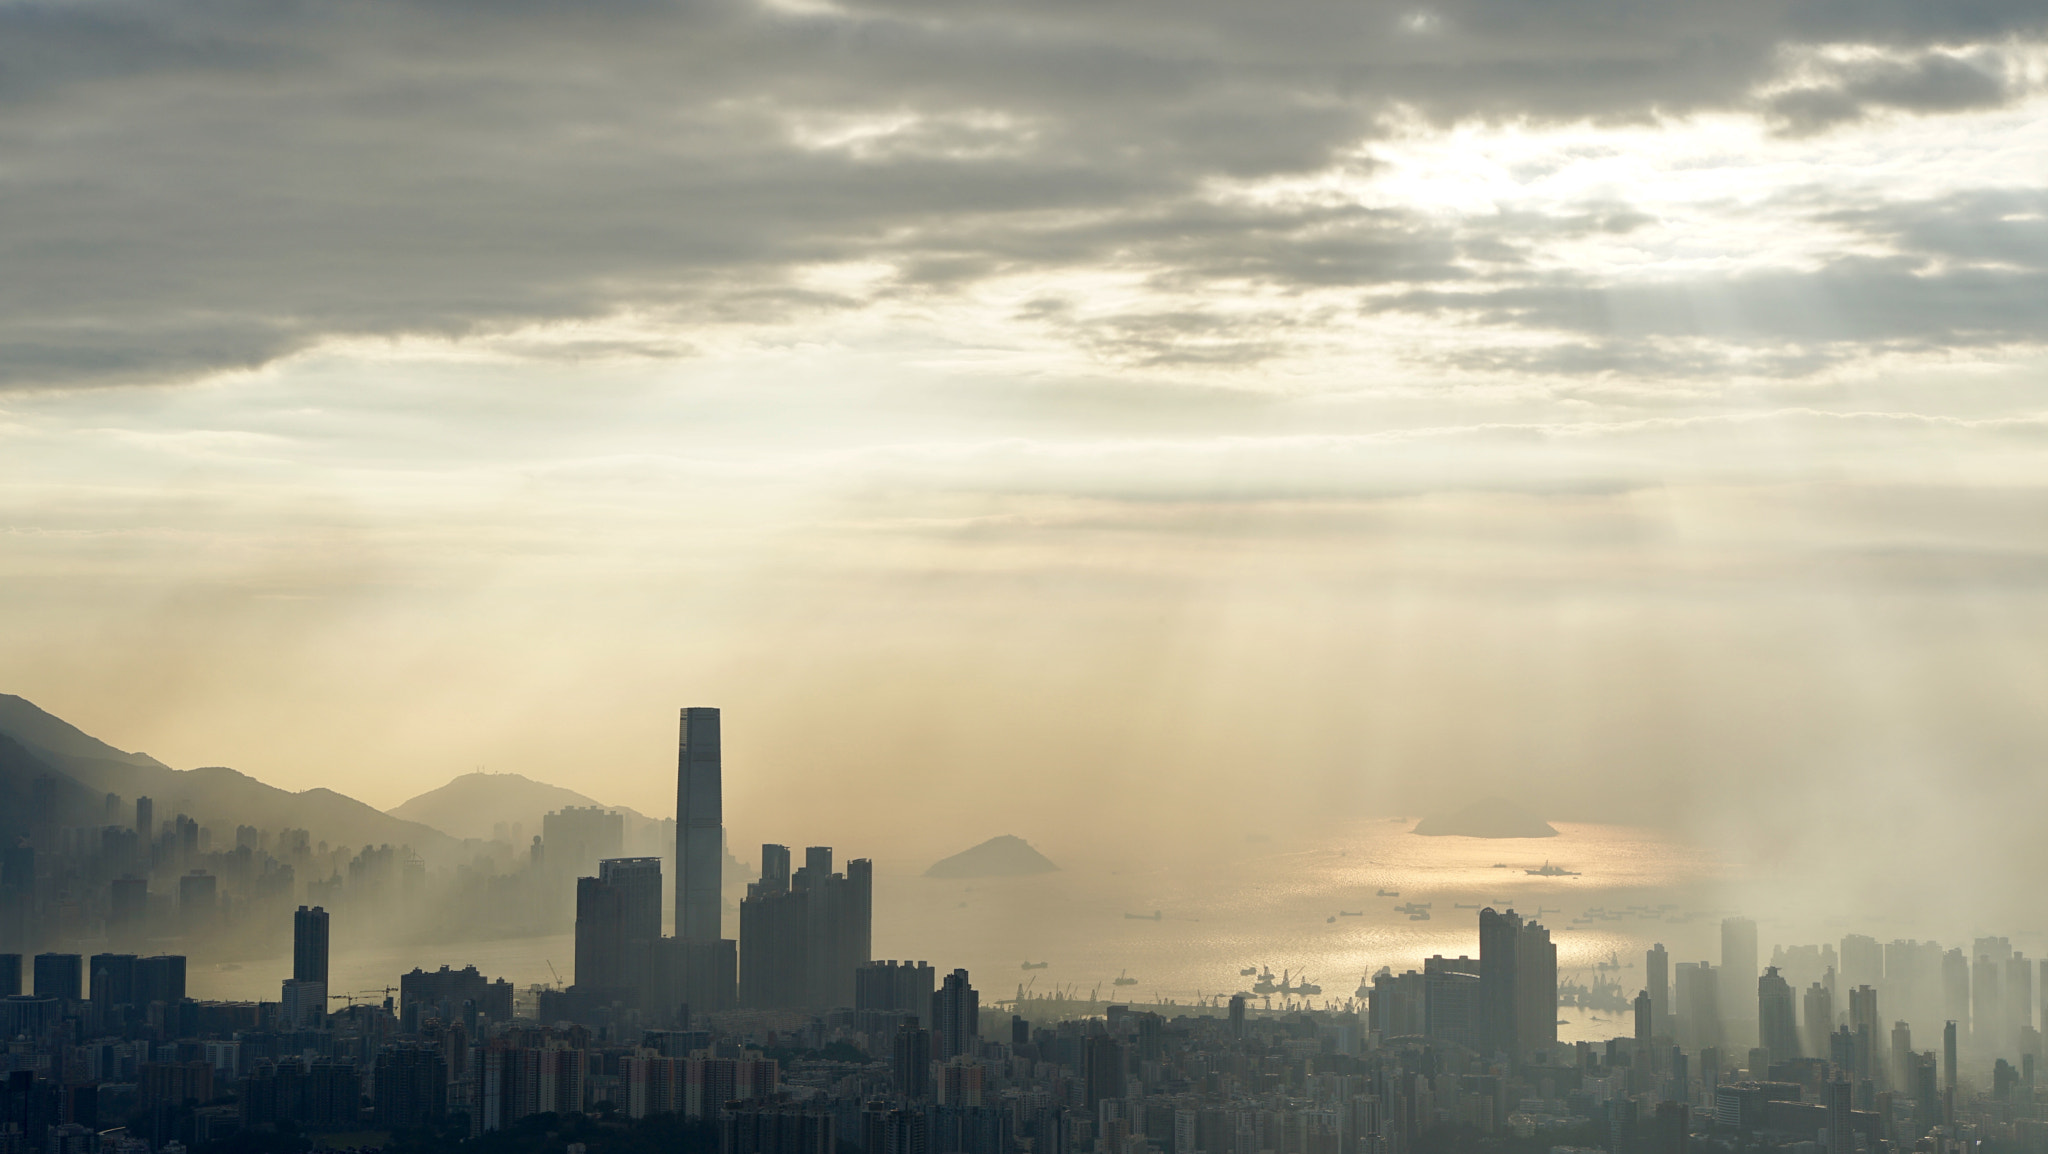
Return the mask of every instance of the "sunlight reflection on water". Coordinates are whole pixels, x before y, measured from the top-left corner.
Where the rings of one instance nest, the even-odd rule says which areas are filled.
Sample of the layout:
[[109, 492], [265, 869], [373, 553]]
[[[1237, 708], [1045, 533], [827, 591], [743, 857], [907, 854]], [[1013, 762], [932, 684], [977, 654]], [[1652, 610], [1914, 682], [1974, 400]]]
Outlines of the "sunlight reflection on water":
[[[1478, 905], [1512, 906], [1527, 917], [1540, 909], [1558, 947], [1560, 971], [1592, 985], [1594, 965], [1615, 955], [1629, 997], [1640, 983], [1642, 951], [1653, 941], [1665, 941], [1677, 960], [1718, 955], [1718, 913], [1703, 907], [1728, 868], [1707, 854], [1647, 829], [1557, 822], [1558, 838], [1502, 840], [1414, 836], [1407, 822], [1375, 821], [1315, 844], [1280, 849], [1256, 845], [1114, 872], [1075, 862], [1056, 875], [963, 882], [898, 876], [878, 879], [877, 955], [928, 959], [943, 968], [966, 964], [987, 1000], [1013, 998], [1021, 981], [1037, 994], [1056, 989], [1145, 1001], [1181, 1001], [1250, 989], [1247, 967], [1266, 967], [1322, 986], [1312, 1002], [1342, 1002], [1378, 967], [1418, 968], [1426, 955], [1476, 953]], [[1561, 1037], [1602, 1039], [1627, 1031], [1626, 1014], [1567, 1012]], [[1531, 876], [1546, 860], [1579, 873], [1576, 877]], [[1411, 902], [1428, 904], [1429, 919], [1414, 920], [1394, 908]], [[1588, 910], [1623, 911], [1631, 906], [1672, 908], [1587, 918]], [[1052, 963], [1043, 970], [1021, 971], [1025, 960]], [[1139, 980], [1130, 987], [1112, 986], [1119, 973]]]

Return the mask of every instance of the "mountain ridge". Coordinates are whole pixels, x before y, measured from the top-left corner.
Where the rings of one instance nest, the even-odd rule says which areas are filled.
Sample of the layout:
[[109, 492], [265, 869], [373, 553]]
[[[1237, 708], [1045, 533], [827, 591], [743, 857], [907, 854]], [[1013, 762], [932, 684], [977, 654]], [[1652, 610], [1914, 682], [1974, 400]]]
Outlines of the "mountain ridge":
[[54, 714], [17, 695], [0, 693], [0, 731], [26, 747], [66, 758], [81, 757], [165, 768], [169, 767], [144, 753], [123, 751], [89, 734]]
[[112, 793], [131, 805], [138, 795], [153, 798], [158, 821], [182, 812], [231, 836], [234, 825], [248, 824], [264, 829], [303, 828], [316, 839], [339, 845], [406, 845], [425, 857], [452, 858], [460, 848], [460, 840], [430, 826], [394, 817], [362, 801], [323, 786], [296, 792], [273, 786], [242, 771], [219, 765], [179, 771], [145, 754], [126, 752], [90, 735], [19, 696], [0, 693], [0, 736], [30, 755], [31, 766], [14, 757], [0, 766], [8, 781], [0, 793], [15, 793], [29, 788], [16, 779], [23, 774], [48, 773], [72, 784], [87, 797]]
[[543, 814], [569, 806], [594, 806], [622, 813], [635, 825], [656, 820], [627, 807], [607, 804], [572, 789], [517, 774], [476, 771], [459, 775], [444, 785], [415, 796], [384, 812], [392, 816], [430, 826], [458, 838], [492, 839], [495, 825], [521, 823], [529, 834], [539, 832], [539, 821]]

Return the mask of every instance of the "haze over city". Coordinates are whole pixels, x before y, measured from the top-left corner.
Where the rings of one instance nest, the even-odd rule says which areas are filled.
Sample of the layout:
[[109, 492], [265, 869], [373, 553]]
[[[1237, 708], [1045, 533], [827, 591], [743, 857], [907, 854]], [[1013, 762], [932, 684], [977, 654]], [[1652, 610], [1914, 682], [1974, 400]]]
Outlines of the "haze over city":
[[[0, 5], [0, 1031], [20, 1039], [0, 1140], [72, 1154], [229, 1154], [225, 1141], [391, 1148], [512, 1133], [521, 1118], [627, 1112], [621, 1061], [738, 1062], [733, 1101], [846, 1110], [802, 1152], [702, 1128], [660, 1139], [739, 1153], [1399, 1154], [1624, 1133], [1791, 1146], [1821, 1108], [1820, 1145], [2048, 1148], [2036, 1007], [2048, 653], [2048, 17], [2038, 4], [1501, 0], [937, 4], [916, 0], [605, 0], [571, 7], [422, 0], [345, 6], [79, 0]], [[1014, 1128], [872, 1150], [862, 1095], [918, 1117], [958, 1105], [964, 1061]], [[579, 1053], [596, 1080], [552, 1103], [485, 1106], [476, 1053]], [[717, 754], [716, 816], [686, 851], [691, 717]], [[1495, 1080], [1493, 1114], [1392, 1089], [1393, 1074]], [[269, 1079], [318, 1061], [331, 1108], [271, 1109]], [[376, 1106], [384, 1046], [440, 1096]], [[1213, 1130], [1261, 1095], [1281, 1130]], [[634, 1114], [722, 1124], [700, 1095]], [[1663, 946], [1669, 996], [1631, 1022]], [[599, 1123], [522, 1142], [626, 1142]], [[109, 1088], [106, 1126], [72, 1100]]]

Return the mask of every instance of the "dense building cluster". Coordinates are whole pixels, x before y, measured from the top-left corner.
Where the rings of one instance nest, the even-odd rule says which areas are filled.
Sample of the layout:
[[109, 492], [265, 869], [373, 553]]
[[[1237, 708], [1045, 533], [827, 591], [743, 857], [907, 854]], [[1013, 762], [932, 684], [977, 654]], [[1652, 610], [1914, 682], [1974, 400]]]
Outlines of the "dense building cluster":
[[[1510, 909], [1477, 911], [1478, 956], [1434, 956], [1402, 974], [1384, 967], [1340, 1008], [1253, 1007], [1247, 995], [1193, 1007], [1025, 999], [987, 1004], [966, 970], [872, 957], [873, 872], [865, 859], [836, 872], [831, 848], [763, 846], [761, 874], [740, 904], [738, 940], [721, 938], [723, 839], [718, 711], [690, 708], [681, 717], [673, 933], [664, 934], [664, 857], [625, 855], [618, 815], [575, 806], [549, 815], [533, 861], [576, 868], [574, 982], [520, 991], [471, 967], [405, 972], [380, 1000], [330, 988], [333, 929], [349, 908], [224, 900], [209, 871], [179, 874], [176, 910], [244, 922], [264, 911], [291, 934], [291, 969], [275, 1001], [211, 1002], [188, 997], [185, 954], [0, 953], [0, 1035], [7, 1043], [0, 1095], [0, 1154], [168, 1154], [252, 1132], [314, 1135], [321, 1144], [362, 1144], [361, 1134], [404, 1132], [454, 1144], [542, 1116], [579, 1114], [618, 1126], [672, 1116], [715, 1127], [722, 1154], [1419, 1154], [1473, 1148], [1656, 1154], [1711, 1150], [1841, 1154], [1992, 1149], [2048, 1151], [2048, 1091], [2036, 1098], [2048, 968], [1992, 936], [1961, 947], [1851, 935], [1832, 945], [1775, 946], [1766, 964], [1752, 921], [1723, 922], [1720, 960], [1675, 962], [1661, 944], [1646, 953], [1626, 1032], [1601, 1043], [1560, 1043], [1558, 952], [1547, 927]], [[149, 941], [117, 930], [164, 916], [148, 879], [210, 851], [179, 819], [157, 837], [116, 838], [110, 866], [23, 846], [0, 857], [0, 933], [31, 940], [58, 932], [41, 898], [86, 878], [107, 897], [86, 941]]]
[[570, 806], [545, 816], [542, 834], [515, 848], [513, 829], [487, 844], [471, 843], [451, 869], [435, 870], [407, 844], [333, 845], [298, 827], [272, 828], [163, 811], [152, 796], [77, 796], [81, 789], [53, 774], [32, 780], [22, 826], [29, 832], [0, 851], [0, 950], [27, 955], [89, 943], [136, 953], [170, 941], [188, 956], [208, 961], [272, 954], [283, 947], [289, 912], [301, 901], [355, 914], [380, 940], [441, 941], [556, 932], [576, 908], [578, 875], [592, 871], [599, 860], [633, 853], [666, 855], [674, 823], [646, 821], [630, 832], [619, 812]]
[[[1661, 943], [1645, 952], [1643, 987], [1633, 1001], [1633, 1033], [1599, 1045], [1556, 1046], [1554, 1029], [1532, 1047], [1532, 1023], [1557, 1011], [1554, 954], [1539, 927], [1488, 910], [1480, 912], [1481, 959], [1431, 957], [1420, 971], [1375, 974], [1368, 999], [1369, 1033], [1376, 1047], [1411, 1046], [1457, 1062], [1488, 1055], [1495, 1072], [1569, 1093], [1521, 1097], [1518, 1129], [1594, 1125], [1608, 1135], [1602, 1146], [1615, 1152], [1709, 1147], [1840, 1151], [1941, 1150], [1992, 1141], [2027, 1150], [2048, 1149], [2048, 1094], [2037, 1103], [2034, 1080], [2048, 1014], [2035, 989], [2048, 990], [2048, 963], [2031, 962], [2000, 937], [1976, 938], [1968, 952], [1928, 942], [1848, 935], [1839, 944], [1779, 946], [1761, 967], [1756, 925], [1744, 917], [1723, 920], [1721, 961], [1673, 962]], [[1523, 983], [1532, 956], [1551, 966], [1549, 987]], [[1941, 1038], [1940, 1050], [1915, 1048], [1915, 1028], [1922, 1039]]]

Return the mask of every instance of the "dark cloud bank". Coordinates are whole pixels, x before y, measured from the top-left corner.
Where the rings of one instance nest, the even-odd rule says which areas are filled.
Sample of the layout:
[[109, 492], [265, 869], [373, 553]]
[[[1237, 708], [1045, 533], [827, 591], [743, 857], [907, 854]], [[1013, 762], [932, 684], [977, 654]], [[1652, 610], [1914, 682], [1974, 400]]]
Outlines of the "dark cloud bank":
[[[1221, 207], [1205, 188], [1325, 167], [1371, 140], [1387, 118], [1637, 121], [1726, 108], [1759, 114], [1789, 133], [1814, 133], [1880, 113], [1929, 114], [1994, 106], [2022, 95], [1995, 50], [2048, 25], [2039, 4], [1562, 2], [1342, 3], [851, 3], [798, 12], [742, 3], [283, 5], [170, 0], [6, 5], [0, 19], [0, 387], [170, 381], [269, 361], [336, 335], [465, 334], [634, 310], [689, 323], [792, 319], [865, 300], [798, 290], [790, 270], [826, 261], [882, 261], [899, 270], [880, 294], [945, 293], [1005, 271], [1095, 266], [1141, 270], [1162, 287], [1358, 288], [1361, 311], [1405, 309], [1565, 331], [1581, 345], [1496, 364], [1563, 372], [1631, 365], [1654, 372], [1719, 371], [1714, 355], [1667, 356], [1654, 341], [1694, 335], [1754, 345], [1774, 372], [1810, 372], [1838, 341], [1934, 346], [2035, 340], [2047, 243], [2039, 200], [1988, 237], [1970, 204], [1825, 205], [1837, 224], [1901, 246], [1894, 258], [1844, 257], [1818, 270], [1665, 285], [1622, 303], [1597, 282], [1519, 272], [1527, 246], [1564, 230], [1632, 228], [1628, 205], [1565, 219], [1512, 216], [1466, 224], [1356, 207]], [[1277, 355], [1299, 337], [1279, 321], [1221, 320], [1200, 310], [1085, 319], [1049, 300], [1035, 318], [1115, 363], [1235, 365]], [[1788, 61], [1829, 45], [1867, 45], [1866, 55], [1787, 74]], [[1805, 292], [1839, 293], [1835, 310], [1810, 325], [1796, 304]], [[1704, 313], [1683, 303], [1720, 294], [1736, 304]]]

